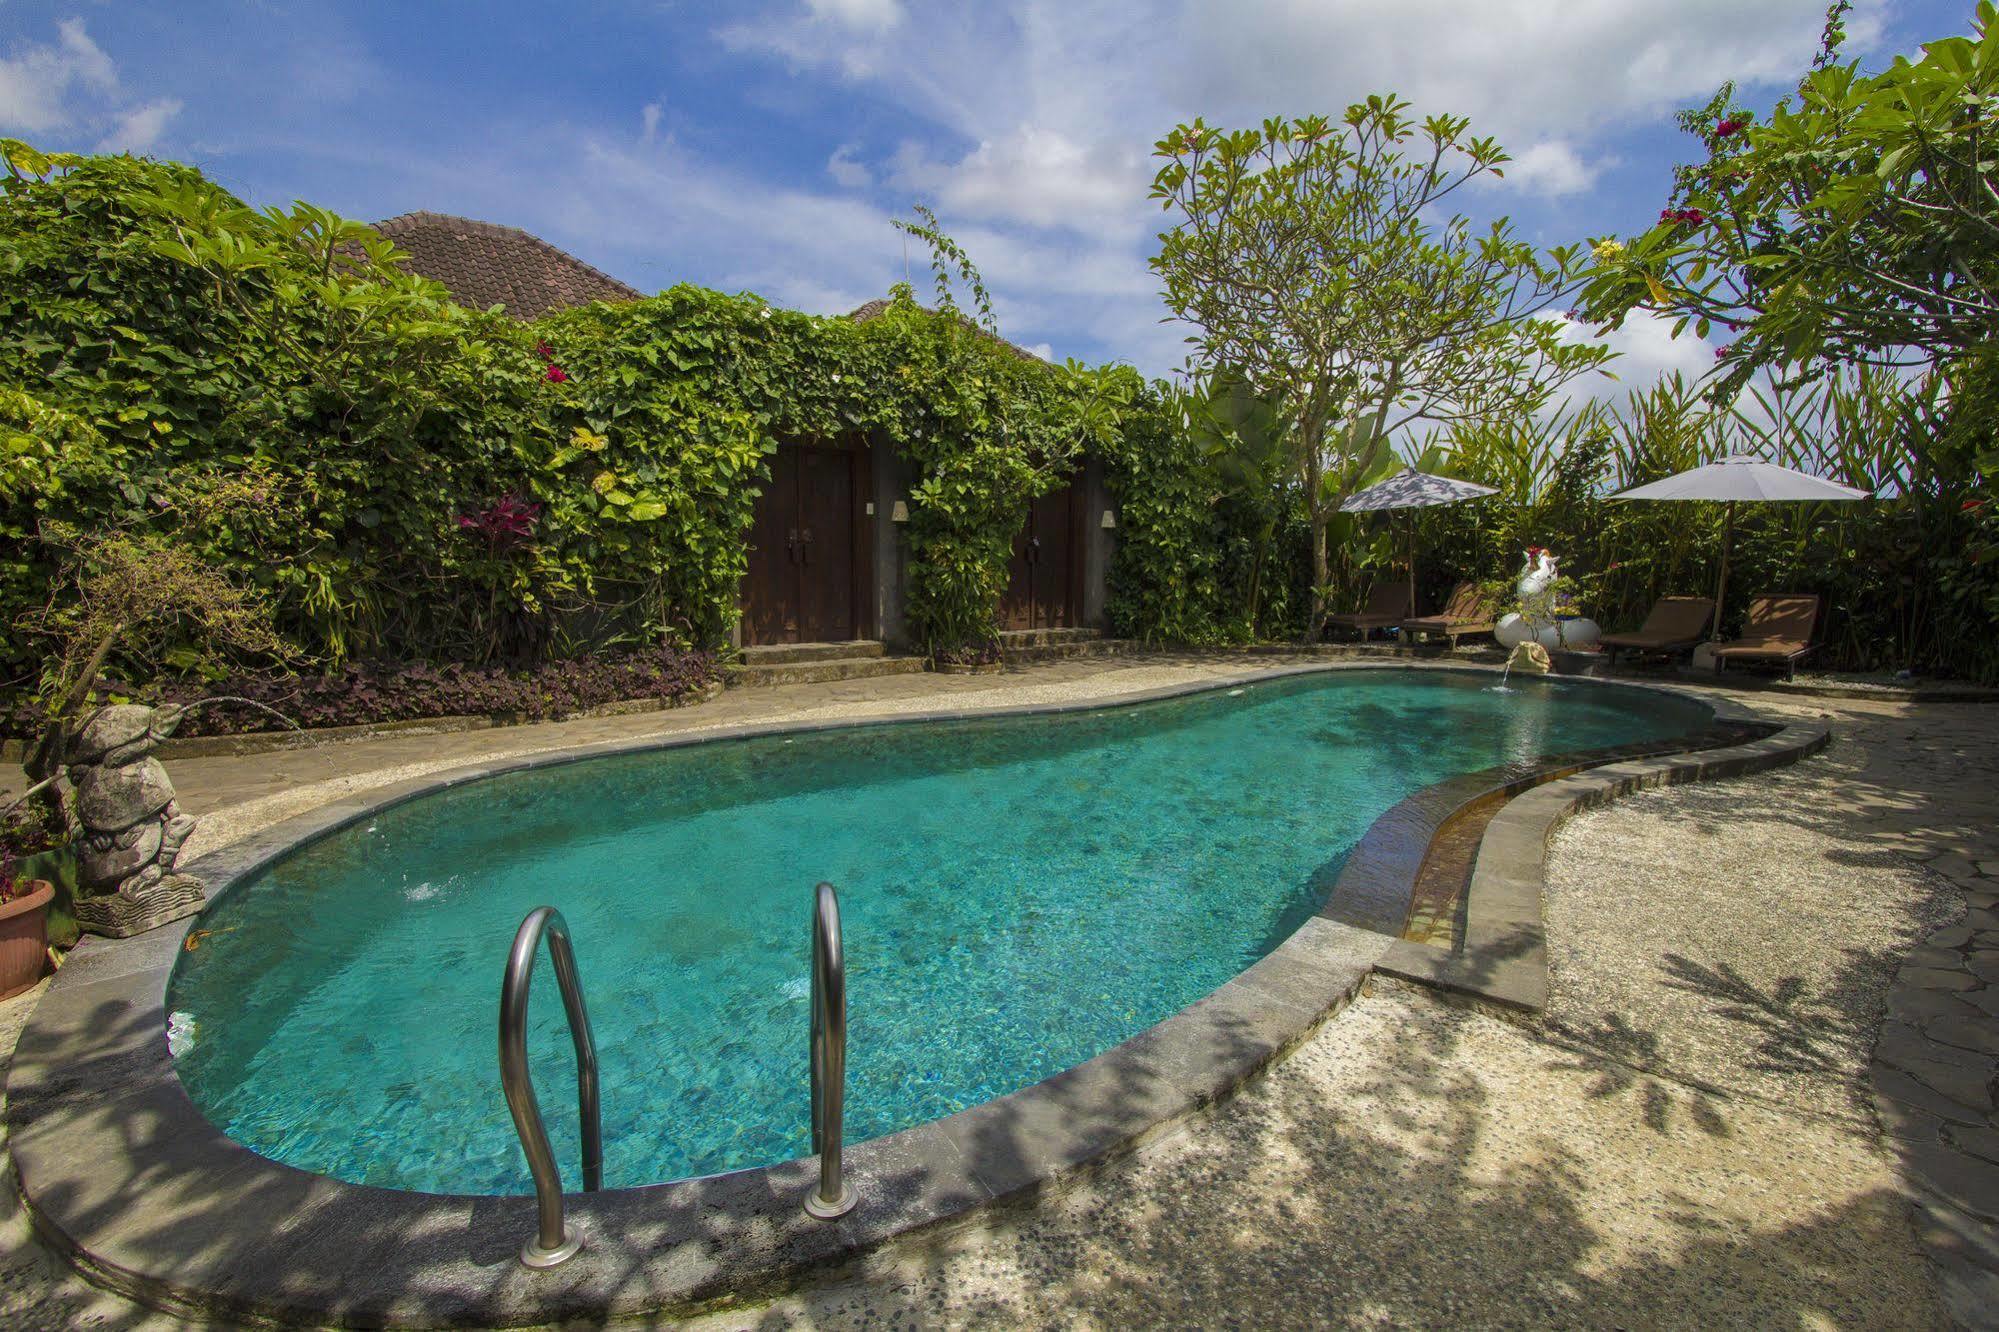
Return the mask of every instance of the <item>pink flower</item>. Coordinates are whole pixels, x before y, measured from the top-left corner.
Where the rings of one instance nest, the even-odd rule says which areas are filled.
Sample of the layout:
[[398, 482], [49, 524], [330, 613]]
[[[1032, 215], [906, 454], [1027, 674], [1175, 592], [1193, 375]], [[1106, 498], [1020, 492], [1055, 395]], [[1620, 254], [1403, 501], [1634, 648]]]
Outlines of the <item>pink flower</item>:
[[551, 363], [545, 373], [545, 379], [550, 382], [559, 384], [567, 381], [569, 377], [565, 371], [558, 365]]
[[546, 361], [553, 361], [555, 353], [553, 348], [545, 339], [537, 342], [534, 350]]
[[1740, 132], [1748, 126], [1748, 120], [1744, 117], [1732, 117], [1724, 118], [1716, 125], [1714, 133], [1717, 138], [1725, 138], [1730, 137]]
[[1715, 348], [1714, 356], [1716, 360], [1722, 360], [1727, 358], [1730, 354], [1732, 350], [1732, 344], [1723, 344]]

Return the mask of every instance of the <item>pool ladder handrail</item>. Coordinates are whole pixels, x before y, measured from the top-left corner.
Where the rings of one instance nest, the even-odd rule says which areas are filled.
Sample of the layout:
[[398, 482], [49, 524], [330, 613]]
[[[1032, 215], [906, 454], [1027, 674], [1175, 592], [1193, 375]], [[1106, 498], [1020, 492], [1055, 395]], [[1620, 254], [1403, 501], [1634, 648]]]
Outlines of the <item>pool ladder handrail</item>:
[[499, 1052], [502, 1087], [534, 1182], [538, 1211], [537, 1233], [524, 1244], [519, 1261], [531, 1268], [551, 1268], [574, 1256], [582, 1246], [581, 1234], [565, 1226], [563, 1184], [530, 1077], [526, 1045], [529, 994], [540, 943], [546, 935], [577, 1058], [579, 1120], [581, 1125], [583, 1190], [590, 1193], [602, 1188], [602, 1139], [597, 1056], [581, 986], [569, 929], [557, 908], [542, 905], [526, 915], [513, 941], [504, 976], [499, 1015]]
[[816, 1219], [831, 1220], [847, 1214], [857, 1203], [857, 1194], [844, 1180], [842, 1159], [847, 1015], [844, 958], [837, 893], [831, 883], [821, 882], [816, 886], [811, 941], [810, 1114], [813, 1151], [819, 1156], [820, 1180], [805, 1202], [805, 1211]]

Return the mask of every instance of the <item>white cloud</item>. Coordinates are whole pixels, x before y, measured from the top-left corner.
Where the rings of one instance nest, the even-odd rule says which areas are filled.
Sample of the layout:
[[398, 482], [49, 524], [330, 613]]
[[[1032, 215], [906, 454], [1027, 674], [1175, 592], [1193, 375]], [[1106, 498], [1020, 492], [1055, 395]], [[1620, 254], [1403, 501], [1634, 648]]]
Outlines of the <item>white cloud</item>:
[[1677, 319], [1644, 311], [1634, 312], [1620, 327], [1597, 339], [1593, 326], [1565, 321], [1565, 335], [1575, 341], [1598, 341], [1617, 354], [1603, 366], [1615, 379], [1593, 372], [1571, 382], [1554, 406], [1580, 403], [1590, 399], [1619, 403], [1633, 392], [1644, 392], [1663, 376], [1679, 373], [1694, 381], [1710, 373], [1715, 365], [1715, 344], [1694, 336], [1691, 329], [1677, 338], [1672, 332]]
[[1045, 361], [1053, 362], [1055, 358], [1052, 345], [1047, 342], [1040, 342], [1024, 348], [1035, 356]]
[[89, 36], [82, 19], [59, 21], [54, 43], [18, 45], [11, 56], [0, 60], [0, 130], [31, 134], [65, 131], [94, 134], [96, 152], [144, 152], [154, 146], [169, 123], [184, 107], [180, 99], [168, 97], [133, 104], [124, 92], [114, 60]]
[[1056, 129], [1024, 124], [998, 138], [986, 140], [954, 163], [932, 161], [916, 144], [905, 144], [895, 157], [895, 184], [933, 199], [946, 210], [982, 218], [1011, 219], [1042, 227], [1066, 226], [1087, 231], [1131, 220], [1134, 201], [1144, 199], [1147, 175], [1135, 152], [1123, 146], [1081, 143]]
[[[790, 5], [717, 34], [729, 49], [774, 57], [794, 71], [818, 71], [898, 105], [922, 125], [875, 174], [932, 205], [985, 271], [1003, 315], [1003, 330], [1059, 342], [1092, 337], [1156, 371], [1180, 362], [1184, 329], [1161, 324], [1156, 282], [1144, 263], [1163, 217], [1148, 196], [1152, 143], [1175, 124], [1201, 114], [1211, 125], [1251, 125], [1266, 116], [1337, 112], [1372, 91], [1396, 90], [1422, 113], [1461, 113], [1515, 153], [1502, 189], [1541, 200], [1585, 198], [1616, 160], [1607, 136], [1652, 124], [1733, 79], [1753, 97], [1788, 87], [1814, 54], [1824, 18], [1824, 0], [1680, 0], [1671, 7], [1620, 0], [1483, 0], [1237, 0], [1229, 5], [1176, 3], [1134, 8], [1127, 0], [1006, 0], [978, 8], [906, 6], [896, 23], [835, 22], [831, 4]], [[1707, 370], [1712, 348], [1670, 341], [1637, 320], [1612, 340], [1630, 353], [1616, 368], [1623, 383], [1643, 382], [1662, 367]], [[1885, 0], [1862, 0], [1849, 26], [1848, 50], [1861, 54], [1879, 41]]]
[[67, 126], [76, 116], [68, 104], [73, 87], [78, 85], [102, 95], [117, 92], [117, 74], [113, 62], [88, 34], [81, 19], [58, 22], [56, 43], [20, 45], [9, 59], [0, 59], [0, 127], [34, 134]]
[[1514, 159], [1503, 168], [1505, 183], [1517, 189], [1549, 197], [1560, 197], [1582, 193], [1591, 187], [1603, 168], [1612, 162], [1586, 163], [1569, 144], [1558, 140], [1545, 140], [1512, 155]]
[[[1703, 99], [1725, 80], [1766, 87], [1793, 82], [1817, 48], [1825, 7], [1821, 0], [1678, 0], [1673, 5], [1634, 4], [1627, 0], [1485, 0], [1474, 7], [1457, 0], [1342, 0], [1314, 5], [1287, 0], [1242, 0], [1226, 9], [1195, 7], [1186, 47], [1194, 105], [1243, 104], [1269, 113], [1314, 108], [1331, 112], [1367, 93], [1394, 90], [1424, 112], [1447, 111], [1472, 117], [1475, 130], [1515, 141], [1582, 132], [1656, 116], [1693, 99]], [[1879, 37], [1881, 0], [1862, 4], [1849, 27], [1849, 49], [1862, 50]]]
[[167, 98], [147, 103], [120, 114], [113, 129], [96, 144], [96, 151], [103, 152], [144, 153], [156, 143], [168, 122], [182, 110], [183, 103], [177, 99]]
[[813, 17], [853, 29], [875, 31], [894, 26], [904, 17], [900, 0], [806, 0], [806, 7]]
[[826, 167], [828, 174], [840, 185], [849, 189], [865, 188], [873, 183], [873, 172], [855, 157], [857, 146], [853, 144], [843, 144], [829, 157]]
[[644, 105], [641, 114], [643, 140], [649, 144], [656, 140], [663, 113], [663, 109], [660, 103], [655, 102]]

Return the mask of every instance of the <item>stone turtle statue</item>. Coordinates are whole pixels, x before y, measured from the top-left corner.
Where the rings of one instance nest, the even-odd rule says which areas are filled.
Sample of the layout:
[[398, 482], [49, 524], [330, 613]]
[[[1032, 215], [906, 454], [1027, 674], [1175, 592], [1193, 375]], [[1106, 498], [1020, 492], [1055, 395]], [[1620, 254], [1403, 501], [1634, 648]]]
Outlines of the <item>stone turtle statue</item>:
[[181, 849], [197, 822], [179, 809], [171, 779], [152, 751], [171, 735], [189, 709], [181, 706], [112, 705], [97, 710], [77, 733], [66, 758], [79, 876], [75, 915], [80, 927], [113, 937], [126, 937], [199, 911], [206, 896], [200, 879], [174, 871]]

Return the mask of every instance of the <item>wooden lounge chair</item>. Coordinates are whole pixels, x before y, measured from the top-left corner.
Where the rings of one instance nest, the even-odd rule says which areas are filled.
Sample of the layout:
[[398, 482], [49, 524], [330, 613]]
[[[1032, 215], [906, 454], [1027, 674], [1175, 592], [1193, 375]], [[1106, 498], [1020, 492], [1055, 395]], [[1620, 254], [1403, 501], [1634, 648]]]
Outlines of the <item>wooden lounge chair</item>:
[[1640, 628], [1632, 632], [1604, 634], [1600, 641], [1613, 665], [1620, 652], [1668, 655], [1691, 651], [1703, 638], [1713, 614], [1713, 600], [1703, 597], [1678, 596], [1660, 598], [1654, 605]]
[[1794, 679], [1797, 661], [1811, 650], [1821, 602], [1816, 594], [1767, 594], [1753, 595], [1741, 638], [1715, 645], [1716, 669], [1718, 673], [1730, 662], [1758, 662], [1783, 666]]
[[1404, 580], [1377, 582], [1370, 592], [1365, 608], [1359, 612], [1332, 615], [1327, 618], [1327, 626], [1353, 630], [1364, 640], [1376, 630], [1393, 627], [1414, 613], [1414, 608], [1410, 585]]
[[1438, 635], [1448, 638], [1451, 649], [1455, 651], [1459, 637], [1492, 632], [1496, 622], [1496, 610], [1489, 595], [1476, 583], [1464, 582], [1457, 585], [1442, 610], [1436, 615], [1404, 619], [1400, 626], [1406, 636], [1412, 639]]

